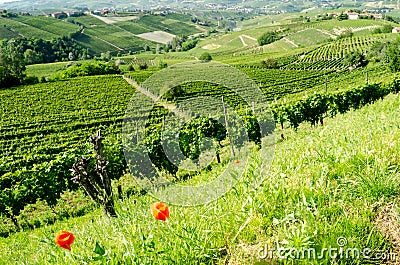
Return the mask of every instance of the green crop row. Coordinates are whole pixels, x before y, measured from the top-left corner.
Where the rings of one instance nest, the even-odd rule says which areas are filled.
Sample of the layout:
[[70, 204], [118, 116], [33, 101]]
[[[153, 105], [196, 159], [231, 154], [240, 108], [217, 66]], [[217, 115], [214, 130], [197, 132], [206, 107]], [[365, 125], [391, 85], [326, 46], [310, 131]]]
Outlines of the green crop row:
[[368, 50], [376, 41], [381, 41], [383, 37], [369, 36], [368, 37], [364, 36], [357, 36], [355, 37], [342, 39], [329, 43], [311, 51], [303, 56], [300, 60], [302, 62], [311, 62], [331, 60], [336, 59], [343, 58], [347, 54], [355, 51], [364, 52]]
[[279, 122], [282, 128], [283, 128], [285, 120], [289, 122], [290, 126], [296, 129], [303, 122], [309, 122], [313, 125], [316, 125], [319, 121], [322, 125], [324, 117], [330, 116], [334, 116], [339, 113], [344, 113], [353, 109], [357, 109], [364, 105], [372, 103], [377, 100], [382, 98], [390, 93], [396, 93], [400, 92], [400, 79], [395, 79], [394, 81], [386, 85], [378, 83], [365, 85], [365, 86], [334, 93], [317, 93], [306, 98], [290, 104], [272, 107], [275, 121]]

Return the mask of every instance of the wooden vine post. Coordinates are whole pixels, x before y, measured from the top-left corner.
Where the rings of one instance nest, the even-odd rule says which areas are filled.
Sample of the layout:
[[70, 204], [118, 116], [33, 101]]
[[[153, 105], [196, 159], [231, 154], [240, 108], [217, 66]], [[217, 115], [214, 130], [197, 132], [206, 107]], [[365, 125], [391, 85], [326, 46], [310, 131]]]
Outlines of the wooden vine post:
[[117, 216], [115, 211], [113, 194], [110, 180], [108, 176], [106, 168], [109, 163], [105, 158], [103, 153], [104, 147], [102, 143], [101, 130], [98, 130], [97, 135], [89, 137], [89, 141], [93, 144], [96, 155], [95, 170], [90, 169], [90, 164], [91, 160], [84, 157], [74, 163], [71, 171], [73, 175], [72, 181], [81, 185], [87, 194], [97, 203], [102, 205], [105, 212], [108, 216], [113, 217]]
[[222, 97], [222, 101], [224, 117], [225, 121], [226, 129], [226, 133], [228, 137], [230, 142], [231, 150], [232, 157], [235, 157], [235, 154], [233, 142], [231, 138], [231, 136], [229, 132], [229, 127], [227, 113], [225, 104], [223, 95]]

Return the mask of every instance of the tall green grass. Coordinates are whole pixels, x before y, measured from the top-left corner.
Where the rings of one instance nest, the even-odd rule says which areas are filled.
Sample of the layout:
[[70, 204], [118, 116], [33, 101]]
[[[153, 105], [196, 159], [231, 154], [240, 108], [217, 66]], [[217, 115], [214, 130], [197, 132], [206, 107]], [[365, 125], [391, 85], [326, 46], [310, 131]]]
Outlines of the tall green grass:
[[[400, 99], [397, 95], [390, 95], [385, 99], [355, 111], [326, 120], [324, 126], [312, 128], [302, 124], [297, 132], [284, 130], [285, 140], [278, 140], [272, 165], [267, 171], [265, 157], [259, 158], [257, 151], [253, 151], [243, 179], [229, 192], [218, 200], [199, 207], [187, 207], [171, 206], [171, 218], [166, 222], [156, 221], [152, 216], [149, 209], [150, 204], [158, 200], [148, 195], [128, 198], [117, 202], [118, 218], [108, 219], [99, 210], [83, 217], [71, 219], [29, 232], [20, 232], [0, 241], [0, 263], [5, 264], [216, 264], [254, 264], [270, 264], [258, 258], [261, 248], [283, 246], [287, 248], [315, 247], [318, 251], [325, 247], [338, 247], [337, 239], [344, 236], [347, 240], [346, 247], [389, 251], [391, 245], [381, 234], [375, 223], [375, 219], [380, 209], [399, 195], [400, 173], [400, 142], [399, 113]], [[367, 260], [355, 259], [330, 259], [326, 257], [320, 260], [301, 260], [281, 259], [273, 262], [285, 264], [365, 264]], [[70, 253], [54, 244], [55, 232], [61, 229], [71, 231], [77, 236]], [[265, 179], [259, 187], [251, 185], [253, 179]]]

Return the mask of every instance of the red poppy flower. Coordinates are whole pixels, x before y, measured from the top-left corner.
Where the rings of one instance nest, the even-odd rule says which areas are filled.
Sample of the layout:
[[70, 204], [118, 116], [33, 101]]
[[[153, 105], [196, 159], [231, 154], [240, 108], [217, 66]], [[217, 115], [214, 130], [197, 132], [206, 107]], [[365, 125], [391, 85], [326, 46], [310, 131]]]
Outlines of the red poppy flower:
[[240, 163], [240, 160], [235, 160], [235, 163], [238, 164]]
[[170, 216], [169, 209], [168, 205], [162, 202], [155, 202], [157, 203], [153, 203], [150, 207], [152, 213], [154, 217], [158, 220], [166, 221], [169, 217]]
[[65, 231], [61, 231], [57, 233], [56, 238], [55, 240], [56, 244], [65, 249], [70, 250], [71, 250], [71, 245], [73, 244], [75, 237], [72, 233]]

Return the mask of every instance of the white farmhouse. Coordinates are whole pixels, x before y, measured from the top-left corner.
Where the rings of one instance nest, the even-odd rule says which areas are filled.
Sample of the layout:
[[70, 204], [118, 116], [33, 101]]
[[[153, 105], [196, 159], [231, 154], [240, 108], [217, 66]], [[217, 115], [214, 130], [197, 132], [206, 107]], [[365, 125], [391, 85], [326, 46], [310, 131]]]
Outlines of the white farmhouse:
[[346, 15], [348, 15], [348, 19], [351, 20], [357, 20], [359, 18], [359, 14], [355, 12], [350, 12]]

